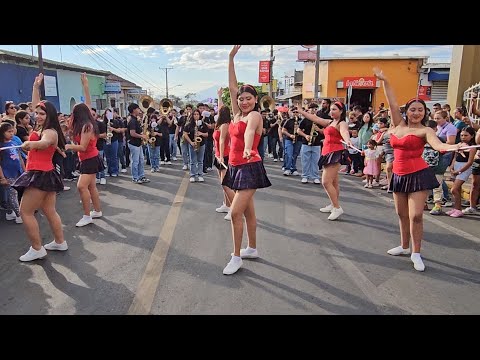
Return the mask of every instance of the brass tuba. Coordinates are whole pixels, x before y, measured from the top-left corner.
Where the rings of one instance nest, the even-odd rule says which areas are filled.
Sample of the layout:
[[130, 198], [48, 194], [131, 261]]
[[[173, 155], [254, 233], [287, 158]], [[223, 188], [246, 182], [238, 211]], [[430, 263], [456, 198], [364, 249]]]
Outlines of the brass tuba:
[[163, 99], [159, 101], [159, 110], [161, 115], [168, 116], [168, 115], [173, 108], [173, 103], [170, 99], [166, 98]]
[[262, 97], [259, 102], [261, 110], [266, 110], [267, 108], [271, 110], [269, 111], [272, 112], [275, 108], [275, 102], [273, 98], [267, 95], [266, 95]]
[[147, 95], [143, 95], [139, 100], [139, 107], [145, 115], [148, 109], [148, 108], [153, 106], [154, 102], [153, 98]]

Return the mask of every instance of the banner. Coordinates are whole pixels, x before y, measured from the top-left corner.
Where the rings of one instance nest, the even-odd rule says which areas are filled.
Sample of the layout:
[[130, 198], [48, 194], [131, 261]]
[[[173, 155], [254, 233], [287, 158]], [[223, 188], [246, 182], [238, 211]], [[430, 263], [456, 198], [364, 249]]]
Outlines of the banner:
[[431, 86], [419, 86], [418, 93], [419, 100], [420, 99], [427, 101], [431, 100]]
[[259, 61], [259, 83], [269, 83], [270, 81], [270, 61]]
[[56, 79], [54, 76], [49, 76], [45, 75], [44, 78], [44, 82], [45, 96], [57, 96], [57, 92]]
[[375, 88], [376, 86], [376, 77], [345, 77], [343, 81], [343, 88], [347, 88], [351, 86], [353, 88]]

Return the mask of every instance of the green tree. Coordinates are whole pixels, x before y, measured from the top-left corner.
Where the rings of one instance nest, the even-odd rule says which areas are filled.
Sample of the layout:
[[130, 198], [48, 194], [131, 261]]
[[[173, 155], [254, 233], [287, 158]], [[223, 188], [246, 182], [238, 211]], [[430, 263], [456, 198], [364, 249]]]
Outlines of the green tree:
[[[231, 110], [231, 103], [230, 92], [228, 88], [228, 87], [224, 88], [223, 89], [222, 96], [222, 100], [225, 106], [228, 106]], [[267, 93], [263, 93], [261, 87], [262, 86], [254, 86], [258, 94], [258, 100], [259, 100]], [[244, 82], [238, 82], [238, 88], [240, 88], [243, 84], [244, 86]]]
[[193, 104], [193, 103], [197, 103], [199, 102], [195, 100], [196, 94], [197, 93], [187, 93], [184, 97], [187, 103], [194, 105]]

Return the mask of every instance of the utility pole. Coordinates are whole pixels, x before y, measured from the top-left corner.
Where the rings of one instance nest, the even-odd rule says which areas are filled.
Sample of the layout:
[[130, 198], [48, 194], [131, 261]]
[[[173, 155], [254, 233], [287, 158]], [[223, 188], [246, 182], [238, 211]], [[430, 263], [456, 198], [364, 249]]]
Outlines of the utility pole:
[[[44, 73], [43, 64], [42, 49], [42, 45], [38, 45], [38, 54], [39, 68], [39, 72], [43, 74]], [[43, 100], [45, 99], [45, 89], [44, 85], [45, 79], [40, 86], [40, 99]]]
[[273, 45], [271, 45], [270, 54], [270, 61], [269, 78], [270, 82], [269, 83], [269, 89], [268, 96], [273, 97], [272, 95], [273, 91], [273, 81], [272, 77], [273, 71], [272, 72], [274, 58], [273, 53]]
[[168, 70], [174, 69], [170, 67], [169, 69], [168, 67], [162, 68], [161, 67], [158, 69], [165, 70], [166, 86], [166, 96], [167, 100], [169, 96], [168, 93]]
[[319, 76], [319, 72], [320, 52], [320, 45], [317, 45], [316, 55], [315, 70], [314, 90], [314, 94], [313, 99], [314, 97], [314, 102], [318, 102], [318, 88]]

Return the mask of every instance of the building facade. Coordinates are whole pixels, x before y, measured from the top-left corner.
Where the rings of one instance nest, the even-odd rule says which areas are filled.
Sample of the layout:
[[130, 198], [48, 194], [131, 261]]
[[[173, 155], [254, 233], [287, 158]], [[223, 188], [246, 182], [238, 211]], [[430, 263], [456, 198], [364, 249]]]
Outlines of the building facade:
[[[381, 82], [376, 80], [372, 68], [377, 67], [382, 69], [389, 79], [394, 89], [399, 104], [403, 104], [416, 95], [418, 89], [420, 76], [426, 57], [409, 57], [393, 56], [391, 57], [357, 58], [321, 58], [319, 65], [319, 98], [336, 98], [350, 106], [359, 105], [366, 110], [370, 105], [376, 110], [381, 102], [388, 106]], [[303, 75], [303, 81], [302, 94], [304, 105], [312, 101], [314, 96], [315, 62], [306, 60]]]

